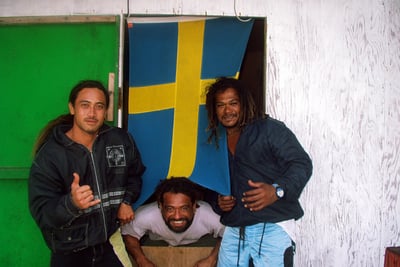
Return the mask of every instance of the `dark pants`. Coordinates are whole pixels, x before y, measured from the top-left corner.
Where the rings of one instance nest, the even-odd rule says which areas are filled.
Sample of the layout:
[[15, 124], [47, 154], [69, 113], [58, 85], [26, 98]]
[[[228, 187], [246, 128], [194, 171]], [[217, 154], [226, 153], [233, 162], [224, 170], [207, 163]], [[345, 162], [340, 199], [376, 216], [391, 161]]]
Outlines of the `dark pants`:
[[87, 248], [83, 250], [77, 252], [66, 254], [62, 254], [52, 253], [51, 258], [51, 267], [124, 267], [114, 252], [112, 245], [108, 241], [106, 243]]

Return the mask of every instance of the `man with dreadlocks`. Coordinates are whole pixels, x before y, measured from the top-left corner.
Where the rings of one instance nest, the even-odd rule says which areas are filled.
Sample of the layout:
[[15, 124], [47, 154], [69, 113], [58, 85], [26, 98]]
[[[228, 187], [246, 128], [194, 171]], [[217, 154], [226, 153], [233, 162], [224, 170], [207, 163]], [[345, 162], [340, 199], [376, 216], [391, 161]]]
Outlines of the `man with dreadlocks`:
[[312, 163], [310, 158], [304, 150], [293, 133], [283, 123], [268, 116], [258, 110], [250, 93], [240, 80], [222, 77], [208, 87], [206, 95], [206, 105], [209, 123], [208, 128], [211, 133], [209, 137], [210, 142], [215, 142], [218, 148], [218, 125], [222, 125], [226, 131], [228, 151], [231, 187], [231, 196], [219, 196], [216, 201], [221, 217], [221, 222], [226, 226], [219, 254], [218, 267], [247, 266], [272, 267], [285, 266], [292, 266], [295, 246], [293, 234], [294, 222], [301, 217], [304, 213], [298, 200], [302, 191], [312, 174]]
[[224, 231], [224, 227], [220, 222], [220, 216], [213, 211], [211, 207], [207, 202], [200, 200], [201, 196], [202, 188], [185, 177], [177, 177], [163, 180], [156, 189], [156, 194], [157, 201], [146, 204], [138, 208], [135, 214], [135, 219], [121, 228], [127, 251], [131, 254], [138, 266], [155, 266], [153, 262], [146, 256], [141, 248], [140, 240], [146, 235], [152, 240], [163, 240], [171, 246], [175, 246], [191, 244], [196, 242], [202, 237], [206, 235], [212, 235], [217, 239], [215, 247], [207, 257], [196, 262], [195, 267], [211, 267], [216, 266], [218, 252], [220, 245], [220, 239]]

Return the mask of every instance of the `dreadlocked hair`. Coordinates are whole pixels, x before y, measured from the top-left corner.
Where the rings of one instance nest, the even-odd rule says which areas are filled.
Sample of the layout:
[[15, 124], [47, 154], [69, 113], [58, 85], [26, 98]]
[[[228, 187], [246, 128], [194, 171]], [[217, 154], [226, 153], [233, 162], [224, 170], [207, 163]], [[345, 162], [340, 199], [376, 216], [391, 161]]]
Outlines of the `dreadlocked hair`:
[[230, 88], [236, 90], [240, 100], [240, 104], [239, 127], [241, 128], [259, 118], [263, 117], [264, 115], [259, 109], [256, 105], [252, 95], [243, 82], [234, 78], [220, 77], [213, 84], [209, 85], [206, 89], [206, 107], [208, 115], [208, 122], [207, 131], [210, 131], [210, 134], [207, 140], [209, 144], [214, 140], [217, 147], [219, 147], [218, 142], [219, 135], [218, 130], [219, 122], [217, 117], [216, 108], [216, 95], [225, 91]]

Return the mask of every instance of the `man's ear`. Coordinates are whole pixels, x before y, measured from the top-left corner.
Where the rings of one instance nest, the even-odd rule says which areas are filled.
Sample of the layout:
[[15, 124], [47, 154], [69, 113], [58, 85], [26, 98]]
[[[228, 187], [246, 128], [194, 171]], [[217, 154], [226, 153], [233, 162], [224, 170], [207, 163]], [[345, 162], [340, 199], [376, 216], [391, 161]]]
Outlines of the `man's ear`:
[[73, 105], [71, 104], [73, 103], [69, 103], [68, 105], [69, 111], [71, 115], [75, 115], [75, 110]]

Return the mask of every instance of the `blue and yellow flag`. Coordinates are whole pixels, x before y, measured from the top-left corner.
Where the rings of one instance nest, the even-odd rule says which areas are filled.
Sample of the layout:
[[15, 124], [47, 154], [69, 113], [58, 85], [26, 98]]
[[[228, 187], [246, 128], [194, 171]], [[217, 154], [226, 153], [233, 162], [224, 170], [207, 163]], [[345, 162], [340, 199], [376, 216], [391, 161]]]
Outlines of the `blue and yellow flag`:
[[222, 133], [219, 150], [214, 144], [207, 143], [207, 113], [205, 109], [205, 88], [217, 78], [222, 76], [233, 77], [238, 76], [252, 26], [252, 22], [243, 23], [235, 18], [215, 18], [168, 17], [164, 18], [132, 18], [128, 20], [129, 44], [129, 106], [128, 129], [133, 135], [141, 152], [143, 161], [147, 168], [143, 178], [143, 187], [141, 196], [135, 205], [140, 205], [152, 194], [159, 181], [168, 177], [184, 176], [201, 185], [225, 195], [230, 193], [229, 173], [226, 136]]

